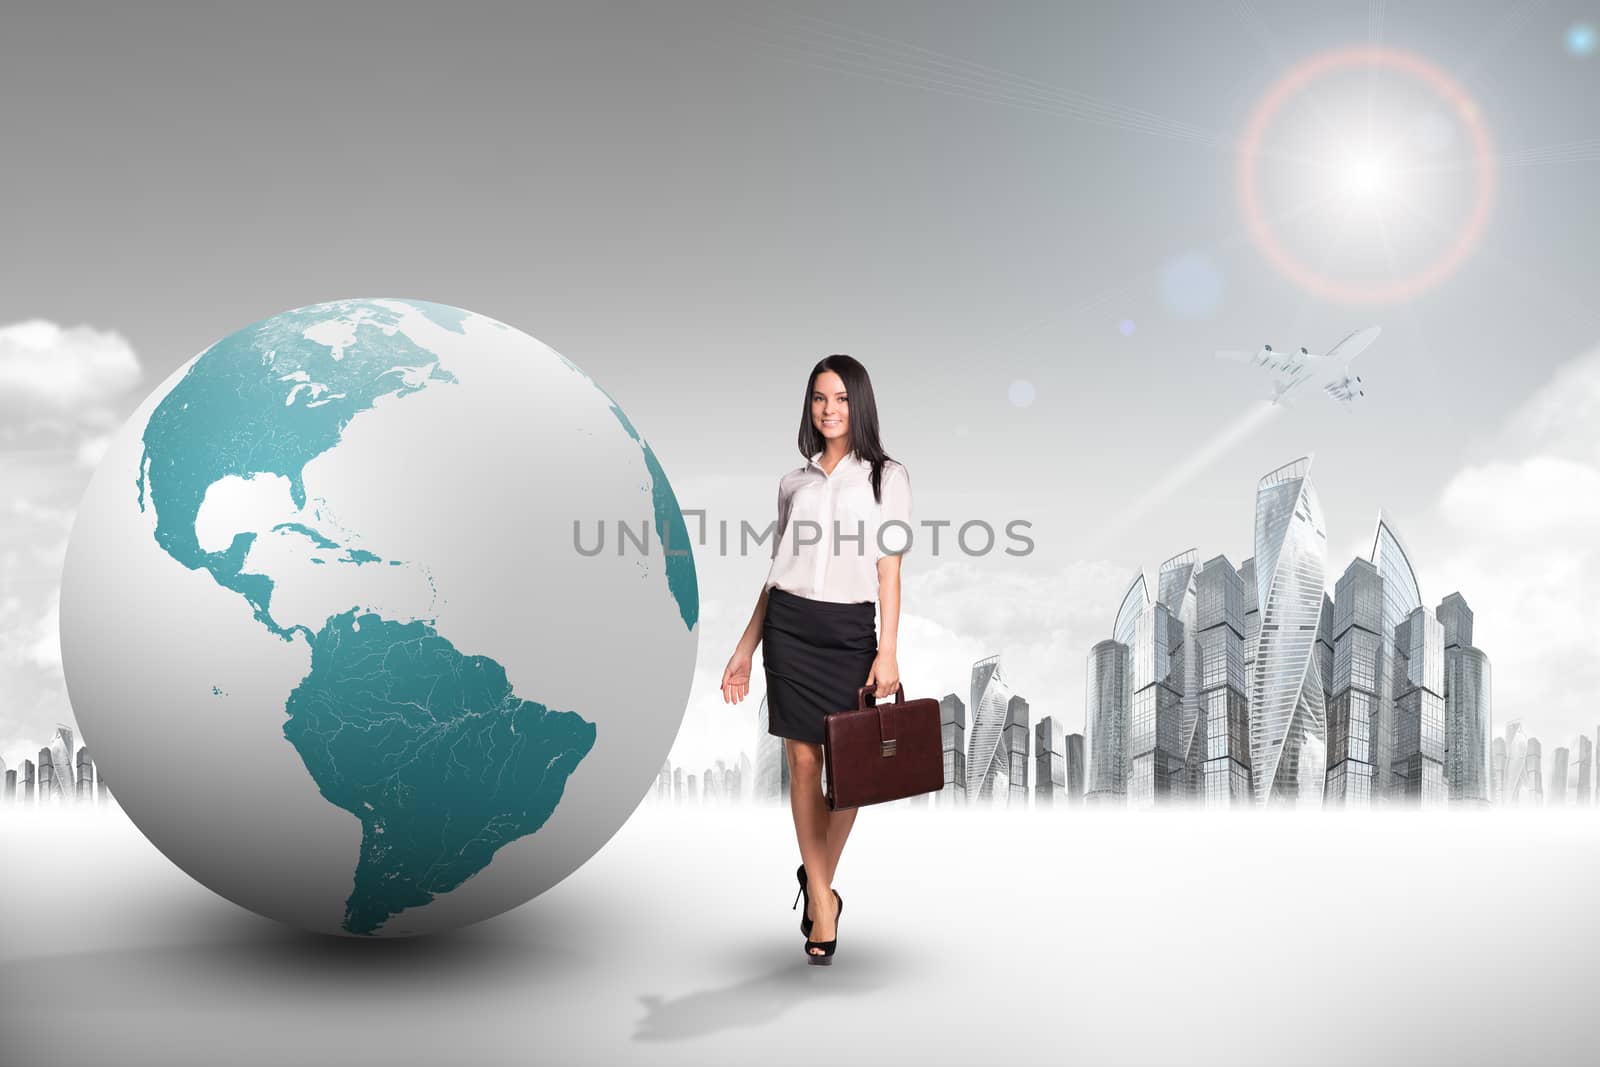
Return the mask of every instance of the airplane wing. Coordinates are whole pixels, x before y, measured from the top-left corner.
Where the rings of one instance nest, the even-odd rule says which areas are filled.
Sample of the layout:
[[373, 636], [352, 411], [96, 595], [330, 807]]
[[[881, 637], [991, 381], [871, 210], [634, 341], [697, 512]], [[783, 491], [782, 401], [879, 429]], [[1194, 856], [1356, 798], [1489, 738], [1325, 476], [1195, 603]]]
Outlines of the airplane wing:
[[1354, 332], [1343, 339], [1330, 350], [1328, 355], [1342, 361], [1346, 364], [1371, 345], [1381, 332], [1381, 326], [1372, 326]]
[[1322, 358], [1300, 350], [1280, 353], [1267, 346], [1255, 352], [1219, 351], [1215, 353], [1216, 357], [1264, 368], [1272, 372], [1298, 376], [1305, 371], [1310, 362]]

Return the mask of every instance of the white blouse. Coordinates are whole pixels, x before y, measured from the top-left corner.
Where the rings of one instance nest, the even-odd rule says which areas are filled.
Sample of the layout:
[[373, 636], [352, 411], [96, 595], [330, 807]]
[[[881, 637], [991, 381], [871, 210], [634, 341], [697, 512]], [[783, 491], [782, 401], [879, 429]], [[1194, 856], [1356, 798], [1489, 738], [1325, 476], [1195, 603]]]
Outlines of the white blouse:
[[874, 500], [871, 482], [871, 463], [850, 452], [828, 473], [820, 466], [820, 450], [805, 465], [784, 475], [779, 482], [776, 549], [764, 588], [776, 586], [801, 597], [840, 603], [875, 602], [878, 598], [877, 561], [888, 554], [905, 554], [912, 542], [910, 478], [904, 465], [887, 459], [882, 467], [881, 505]]

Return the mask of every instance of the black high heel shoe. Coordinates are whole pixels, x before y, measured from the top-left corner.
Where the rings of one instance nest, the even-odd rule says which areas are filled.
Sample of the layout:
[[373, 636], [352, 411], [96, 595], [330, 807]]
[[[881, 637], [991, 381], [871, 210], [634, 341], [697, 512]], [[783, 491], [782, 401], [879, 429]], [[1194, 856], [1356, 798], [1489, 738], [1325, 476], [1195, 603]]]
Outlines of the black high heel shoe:
[[[835, 920], [836, 938], [828, 941], [813, 941], [808, 936], [804, 947], [808, 963], [814, 965], [830, 965], [837, 946], [837, 926], [842, 913], [843, 902], [841, 896], [834, 890], [837, 906]], [[814, 947], [824, 950], [819, 954], [811, 952]]]
[[[797, 879], [800, 887], [792, 910], [798, 907], [801, 897], [804, 896], [806, 900], [806, 909], [809, 913], [809, 897], [807, 891], [807, 875], [803, 862], [797, 869]], [[800, 928], [803, 934], [808, 938], [812, 927], [812, 921], [807, 914], [803, 913], [800, 923]]]

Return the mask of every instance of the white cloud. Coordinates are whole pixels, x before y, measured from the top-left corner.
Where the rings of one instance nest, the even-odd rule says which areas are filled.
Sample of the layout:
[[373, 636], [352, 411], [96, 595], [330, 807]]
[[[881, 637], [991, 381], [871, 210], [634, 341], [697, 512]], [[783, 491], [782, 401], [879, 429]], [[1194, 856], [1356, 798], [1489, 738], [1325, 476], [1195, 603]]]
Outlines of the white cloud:
[[53, 591], [49, 607], [43, 616], [24, 632], [21, 648], [24, 658], [38, 667], [59, 675], [62, 668], [62, 657], [59, 639], [59, 617], [60, 597], [58, 589]]
[[1463, 593], [1476, 615], [1474, 643], [1487, 653], [1493, 666], [1493, 716], [1498, 732], [1509, 719], [1522, 718], [1527, 731], [1542, 738], [1548, 751], [1579, 731], [1593, 737], [1600, 713], [1592, 694], [1600, 690], [1600, 658], [1594, 651], [1594, 607], [1600, 603], [1600, 348], [1569, 363], [1508, 418], [1494, 440], [1496, 459], [1464, 467], [1449, 480], [1439, 499], [1440, 543], [1450, 546], [1439, 568]]
[[84, 439], [78, 444], [77, 461], [79, 465], [92, 470], [97, 467], [108, 449], [111, 441], [111, 435], [96, 435]]
[[85, 405], [97, 405], [128, 390], [141, 379], [141, 367], [128, 341], [115, 331], [101, 331], [85, 326], [65, 328], [43, 320], [31, 320], [0, 327], [0, 396], [59, 411], [71, 411]]

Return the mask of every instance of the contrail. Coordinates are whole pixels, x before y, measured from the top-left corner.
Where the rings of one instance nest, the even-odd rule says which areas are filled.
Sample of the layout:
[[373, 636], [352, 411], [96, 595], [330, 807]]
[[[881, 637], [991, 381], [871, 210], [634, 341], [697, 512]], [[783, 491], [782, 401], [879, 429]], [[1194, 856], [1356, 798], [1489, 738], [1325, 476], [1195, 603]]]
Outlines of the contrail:
[[1094, 547], [1099, 548], [1168, 499], [1174, 491], [1196, 477], [1232, 448], [1273, 418], [1282, 406], [1263, 400], [1251, 406], [1227, 424], [1223, 431], [1191, 454], [1129, 506], [1120, 510], [1110, 522], [1101, 527]]

